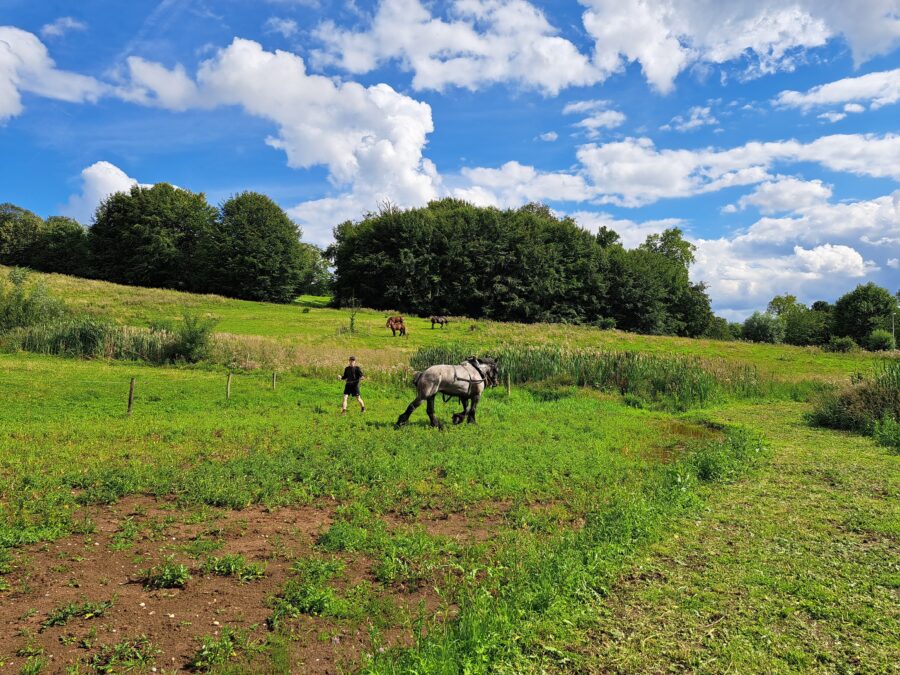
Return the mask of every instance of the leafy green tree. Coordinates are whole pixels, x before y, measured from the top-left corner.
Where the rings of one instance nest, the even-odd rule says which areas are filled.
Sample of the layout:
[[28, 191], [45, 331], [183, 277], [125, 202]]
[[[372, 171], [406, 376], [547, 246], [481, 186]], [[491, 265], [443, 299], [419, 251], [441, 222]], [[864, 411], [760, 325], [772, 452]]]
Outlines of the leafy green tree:
[[267, 196], [253, 192], [246, 192], [233, 197], [221, 205], [221, 217], [208, 224], [201, 230], [196, 261], [200, 271], [199, 288], [207, 291], [244, 299], [286, 303], [294, 300], [304, 278], [306, 264], [312, 267], [312, 262], [300, 243], [300, 231], [283, 210]]
[[0, 204], [0, 264], [12, 266], [31, 266], [31, 258], [44, 225], [43, 220], [31, 211], [9, 203]]
[[45, 221], [30, 255], [30, 266], [41, 271], [73, 275], [84, 275], [87, 271], [89, 253], [87, 230], [74, 219], [62, 216], [51, 216]]
[[710, 320], [706, 329], [703, 334], [703, 337], [716, 340], [729, 341], [734, 339], [728, 320], [722, 317], [713, 316]]
[[873, 330], [885, 327], [884, 323], [889, 322], [892, 312], [896, 311], [897, 301], [889, 291], [873, 283], [869, 282], [844, 295], [835, 303], [833, 317], [833, 331], [835, 335], [852, 337], [858, 344], [865, 344]]
[[783, 319], [785, 326], [785, 332], [784, 341], [789, 344], [802, 346], [809, 345], [821, 345], [827, 343], [830, 336], [829, 330], [830, 318], [830, 313], [805, 308], [800, 304], [788, 311], [784, 312], [779, 317]]
[[327, 295], [332, 292], [333, 276], [329, 268], [328, 261], [322, 250], [311, 244], [301, 242], [302, 264], [302, 277], [296, 294]]
[[696, 246], [685, 240], [682, 231], [678, 227], [667, 229], [662, 233], [649, 235], [640, 248], [658, 253], [679, 264], [687, 271], [695, 259]]
[[756, 312], [745, 320], [742, 330], [743, 338], [754, 342], [773, 343], [780, 343], [784, 341], [785, 327], [784, 322], [780, 317], [767, 313]]
[[767, 312], [776, 316], [786, 317], [789, 313], [807, 309], [804, 305], [798, 302], [796, 296], [790, 294], [786, 294], [782, 296], [776, 296], [768, 303]]
[[202, 193], [196, 194], [161, 182], [153, 187], [133, 186], [130, 191], [113, 194], [101, 203], [96, 212], [95, 221], [89, 232], [89, 242], [91, 265], [96, 276], [113, 282], [142, 286], [197, 290], [205, 286], [204, 280], [198, 277], [198, 242], [202, 236], [215, 229], [217, 213]]
[[335, 227], [335, 244], [327, 251], [335, 267], [335, 302], [345, 304], [354, 297], [364, 305], [419, 314], [442, 313], [527, 322], [567, 322], [618, 327], [639, 332], [699, 335], [706, 330], [711, 314], [704, 285], [690, 283], [687, 266], [692, 258], [692, 247], [675, 231], [661, 234], [646, 246], [629, 252], [617, 243], [618, 235], [607, 228], [594, 237], [568, 218], [558, 218], [545, 206], [533, 204], [509, 210], [476, 207], [460, 200], [444, 199], [417, 210], [383, 209], [357, 223], [347, 222]]

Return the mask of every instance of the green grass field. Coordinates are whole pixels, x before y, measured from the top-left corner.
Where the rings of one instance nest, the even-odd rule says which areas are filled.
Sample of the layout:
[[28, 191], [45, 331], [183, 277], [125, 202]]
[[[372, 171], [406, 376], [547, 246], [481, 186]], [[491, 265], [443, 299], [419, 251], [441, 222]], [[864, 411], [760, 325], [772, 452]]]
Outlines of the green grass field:
[[[801, 387], [773, 388], [763, 400], [733, 399], [678, 413], [643, 406], [640, 401], [554, 381], [493, 389], [483, 399], [477, 424], [431, 430], [421, 408], [408, 428], [396, 431], [392, 424], [414, 394], [387, 373], [404, 369], [417, 348], [456, 342], [483, 353], [501, 345], [561, 345], [685, 355], [746, 366], [786, 382], [841, 380], [872, 367], [871, 356], [828, 354], [809, 349], [650, 337], [567, 326], [522, 326], [458, 319], [442, 332], [412, 317], [408, 339], [391, 338], [382, 312], [360, 311], [351, 335], [348, 314], [312, 297], [281, 306], [118, 286], [51, 275], [45, 280], [69, 305], [138, 326], [191, 309], [219, 318], [218, 364], [184, 367], [0, 353], [0, 665], [10, 672], [121, 672], [129, 670], [240, 672], [726, 672], [894, 672], [900, 657], [900, 500], [900, 458], [863, 437], [807, 427]], [[376, 376], [362, 386], [368, 410], [340, 417], [340, 367], [350, 351]], [[226, 364], [244, 350], [237, 372], [226, 400]], [[130, 378], [137, 382], [133, 413], [125, 415]], [[458, 403], [437, 404], [445, 420]]]

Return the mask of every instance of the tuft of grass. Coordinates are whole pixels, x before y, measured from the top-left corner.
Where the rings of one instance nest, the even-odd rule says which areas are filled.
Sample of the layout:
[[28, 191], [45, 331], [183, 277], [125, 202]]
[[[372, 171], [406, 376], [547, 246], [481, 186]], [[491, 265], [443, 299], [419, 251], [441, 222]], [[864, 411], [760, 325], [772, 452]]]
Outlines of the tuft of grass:
[[241, 582], [248, 582], [258, 580], [264, 577], [266, 566], [261, 563], [248, 562], [241, 554], [230, 554], [219, 557], [208, 557], [201, 568], [204, 574], [235, 577]]
[[200, 647], [187, 666], [191, 669], [202, 672], [208, 672], [226, 664], [243, 652], [257, 651], [261, 646], [251, 640], [247, 631], [233, 629], [225, 625], [216, 636], [204, 636]]
[[342, 618], [348, 615], [350, 608], [348, 601], [339, 597], [335, 590], [326, 584], [341, 574], [345, 564], [335, 559], [306, 558], [296, 561], [292, 567], [294, 578], [288, 580], [279, 595], [272, 600], [272, 614], [268, 620], [269, 627], [274, 630], [279, 629], [285, 620], [305, 614]]
[[170, 556], [165, 560], [151, 568], [144, 570], [141, 574], [142, 581], [145, 587], [152, 590], [174, 588], [184, 588], [187, 582], [191, 577], [188, 567], [183, 564], [175, 562], [174, 557]]
[[48, 659], [42, 656], [29, 656], [20, 670], [20, 675], [37, 675], [40, 673], [44, 672], [44, 669], [49, 663]]
[[53, 610], [41, 624], [42, 630], [51, 627], [65, 625], [70, 619], [75, 618], [91, 619], [104, 616], [105, 612], [115, 604], [115, 598], [110, 600], [98, 602], [70, 603]]
[[115, 644], [102, 646], [97, 654], [92, 657], [89, 663], [90, 667], [96, 672], [101, 673], [123, 672], [136, 669], [147, 669], [152, 665], [160, 650], [144, 635], [131, 639], [126, 638]]

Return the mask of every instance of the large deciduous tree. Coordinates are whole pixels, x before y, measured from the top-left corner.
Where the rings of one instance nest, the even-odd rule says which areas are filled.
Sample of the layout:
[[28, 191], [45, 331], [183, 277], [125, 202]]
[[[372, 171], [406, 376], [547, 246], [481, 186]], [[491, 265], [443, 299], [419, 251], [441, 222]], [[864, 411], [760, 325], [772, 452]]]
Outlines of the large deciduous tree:
[[843, 296], [835, 303], [833, 313], [833, 329], [835, 335], [852, 337], [858, 344], [864, 344], [873, 330], [884, 327], [897, 306], [897, 301], [889, 291], [870, 282], [856, 288]]
[[207, 203], [205, 196], [162, 183], [152, 187], [134, 186], [130, 191], [113, 194], [101, 203], [95, 214], [95, 221], [89, 232], [91, 264], [95, 275], [106, 280], [132, 285], [194, 290], [203, 285], [197, 260], [199, 239], [216, 227], [217, 210]]
[[9, 203], [2, 203], [0, 207], [0, 264], [15, 266], [31, 266], [31, 257], [38, 242], [44, 223], [40, 217], [28, 210]]
[[222, 204], [219, 218], [202, 229], [199, 241], [197, 261], [201, 273], [198, 285], [203, 290], [244, 299], [285, 303], [293, 301], [301, 287], [305, 271], [313, 266], [313, 261], [300, 243], [300, 231], [283, 210], [267, 196], [253, 192], [245, 192], [231, 198]]

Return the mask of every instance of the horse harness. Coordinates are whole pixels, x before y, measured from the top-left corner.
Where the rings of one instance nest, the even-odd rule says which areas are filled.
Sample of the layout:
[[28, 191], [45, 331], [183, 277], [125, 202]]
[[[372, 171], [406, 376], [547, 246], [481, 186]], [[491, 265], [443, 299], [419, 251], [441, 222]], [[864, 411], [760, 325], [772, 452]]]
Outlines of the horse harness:
[[[459, 366], [454, 365], [454, 382], [469, 382], [469, 393], [471, 393], [473, 387], [478, 384], [482, 384], [487, 382], [487, 379], [484, 373], [479, 366], [478, 359], [473, 357], [465, 362], [475, 368], [481, 378], [480, 380], [468, 378], [459, 377], [457, 369]], [[449, 399], [455, 396], [444, 394], [443, 397], [445, 404]]]

